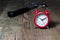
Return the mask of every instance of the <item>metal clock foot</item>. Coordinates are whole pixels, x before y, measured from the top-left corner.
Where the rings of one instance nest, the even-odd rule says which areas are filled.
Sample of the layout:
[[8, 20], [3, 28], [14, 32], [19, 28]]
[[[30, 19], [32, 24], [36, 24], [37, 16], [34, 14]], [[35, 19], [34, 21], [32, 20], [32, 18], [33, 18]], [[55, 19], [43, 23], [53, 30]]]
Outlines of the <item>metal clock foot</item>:
[[48, 29], [50, 29], [48, 25], [47, 28]]

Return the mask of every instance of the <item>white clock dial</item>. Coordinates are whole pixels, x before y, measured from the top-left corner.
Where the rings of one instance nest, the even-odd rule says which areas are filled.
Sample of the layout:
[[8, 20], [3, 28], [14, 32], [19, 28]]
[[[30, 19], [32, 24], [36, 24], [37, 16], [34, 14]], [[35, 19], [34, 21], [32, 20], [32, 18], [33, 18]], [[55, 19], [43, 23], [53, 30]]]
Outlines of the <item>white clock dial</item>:
[[36, 23], [40, 26], [45, 26], [48, 22], [48, 17], [47, 16], [43, 14], [39, 14], [36, 18]]

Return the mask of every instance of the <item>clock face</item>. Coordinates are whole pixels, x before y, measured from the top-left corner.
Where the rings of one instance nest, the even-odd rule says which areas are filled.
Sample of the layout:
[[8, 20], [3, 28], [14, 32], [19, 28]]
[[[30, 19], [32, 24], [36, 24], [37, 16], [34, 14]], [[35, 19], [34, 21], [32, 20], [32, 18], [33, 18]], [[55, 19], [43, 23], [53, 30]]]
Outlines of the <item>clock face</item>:
[[39, 14], [37, 15], [35, 20], [37, 25], [43, 27], [46, 25], [47, 25], [48, 21], [48, 17], [44, 14]]

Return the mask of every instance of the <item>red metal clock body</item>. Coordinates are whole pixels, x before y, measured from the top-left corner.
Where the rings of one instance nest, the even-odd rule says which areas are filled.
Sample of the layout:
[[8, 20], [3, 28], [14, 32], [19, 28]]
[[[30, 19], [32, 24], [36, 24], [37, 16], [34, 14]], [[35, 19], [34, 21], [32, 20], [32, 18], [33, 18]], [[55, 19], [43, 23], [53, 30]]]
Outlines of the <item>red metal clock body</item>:
[[38, 9], [34, 11], [34, 23], [37, 27], [41, 28], [45, 28], [49, 25], [50, 21], [49, 11], [47, 10], [46, 10], [43, 12], [42, 12]]

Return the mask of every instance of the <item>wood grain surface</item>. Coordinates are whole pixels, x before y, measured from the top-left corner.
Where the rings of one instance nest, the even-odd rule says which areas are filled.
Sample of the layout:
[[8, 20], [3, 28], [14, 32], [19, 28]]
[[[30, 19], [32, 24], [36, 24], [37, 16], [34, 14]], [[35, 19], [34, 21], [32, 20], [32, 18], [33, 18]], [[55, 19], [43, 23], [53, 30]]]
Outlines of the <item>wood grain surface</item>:
[[[7, 12], [10, 10], [14, 10], [24, 7], [22, 4], [24, 3], [18, 1], [21, 1], [19, 0], [15, 1], [13, 0], [11, 1], [9, 1], [6, 7], [2, 13], [0, 17], [0, 40], [60, 40], [60, 16], [56, 15], [58, 14], [54, 12], [55, 10], [54, 9], [50, 9], [51, 12], [50, 17], [51, 18], [50, 29], [44, 29], [36, 28], [38, 27], [34, 25], [33, 20], [34, 15], [33, 14], [33, 10], [32, 10], [21, 15], [17, 16], [13, 18], [9, 18], [7, 15]], [[27, 2], [28, 4], [29, 2], [30, 1]], [[25, 2], [25, 7], [26, 5], [26, 4]], [[55, 8], [52, 6], [51, 6], [51, 7]], [[29, 0], [31, 1], [33, 0]], [[26, 0], [26, 1], [27, 1], [28, 0]]]

